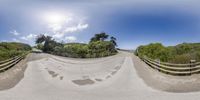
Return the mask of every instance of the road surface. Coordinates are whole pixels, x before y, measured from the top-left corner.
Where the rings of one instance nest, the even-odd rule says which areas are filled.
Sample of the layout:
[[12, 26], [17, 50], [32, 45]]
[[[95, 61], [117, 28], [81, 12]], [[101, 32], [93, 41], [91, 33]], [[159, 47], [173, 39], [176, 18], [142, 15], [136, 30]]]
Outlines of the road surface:
[[200, 96], [199, 88], [200, 86], [199, 75], [196, 75], [184, 77], [178, 77], [166, 75], [158, 72], [148, 66], [144, 63], [138, 58], [130, 53], [122, 52], [114, 56], [107, 57], [103, 58], [89, 59], [77, 59], [55, 56], [47, 54], [31, 54], [24, 60], [14, 67], [3, 73], [0, 73], [0, 100], [170, 100], [199, 100]]

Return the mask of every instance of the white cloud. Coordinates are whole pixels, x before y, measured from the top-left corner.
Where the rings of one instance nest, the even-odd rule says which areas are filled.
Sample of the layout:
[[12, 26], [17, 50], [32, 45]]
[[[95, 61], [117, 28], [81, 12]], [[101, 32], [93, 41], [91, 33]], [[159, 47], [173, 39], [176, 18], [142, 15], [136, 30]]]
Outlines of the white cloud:
[[74, 42], [78, 39], [74, 36], [66, 36], [65, 39], [67, 42]]
[[35, 34], [29, 34], [26, 36], [22, 36], [20, 39], [28, 41], [30, 41], [36, 38], [37, 35]]
[[[52, 37], [56, 39], [57, 40], [67, 39], [65, 38], [66, 34], [72, 33], [86, 29], [89, 25], [87, 24], [78, 23], [80, 24], [68, 27], [65, 27], [64, 31], [63, 29], [60, 31], [55, 31], [55, 29], [52, 35]], [[71, 38], [70, 38], [70, 39], [74, 40]]]
[[15, 30], [11, 31], [10, 32], [10, 33], [16, 36], [20, 35], [20, 33], [19, 33]]
[[88, 24], [82, 24], [80, 23], [76, 26], [68, 27], [63, 31], [67, 33], [69, 32], [72, 33], [73, 32], [82, 30], [87, 28], [88, 26]]
[[[66, 34], [75, 32], [80, 31], [87, 28], [88, 26], [88, 24], [84, 24], [80, 23], [78, 25], [74, 26], [67, 27], [63, 30], [60, 31], [55, 31], [54, 29], [53, 36], [52, 34], [53, 38], [59, 39], [63, 39], [64, 38]], [[59, 29], [55, 27], [57, 29], [55, 30]]]
[[62, 25], [56, 24], [49, 24], [49, 28], [51, 28], [53, 32], [54, 32], [58, 31], [62, 29]]
[[[72, 34], [76, 32], [77, 34], [77, 31], [81, 31], [87, 28], [88, 28], [89, 24], [87, 22], [86, 24], [86, 19], [82, 16], [77, 16], [71, 13], [66, 14], [62, 14], [64, 15], [58, 13], [54, 14], [48, 14], [50, 13], [47, 14], [48, 16], [44, 18], [48, 18], [47, 22], [48, 24], [49, 31], [52, 31], [48, 34], [50, 35], [57, 40], [66, 40], [66, 38], [65, 38], [67, 35]], [[68, 40], [72, 40], [75, 38], [70, 38]]]
[[71, 13], [70, 15], [66, 15], [59, 13], [51, 12], [50, 14], [49, 12], [43, 15], [44, 19], [48, 24], [48, 28], [50, 28], [53, 32], [57, 32], [62, 31], [63, 27], [64, 29], [66, 24], [67, 26], [72, 20], [73, 19]]
[[53, 36], [53, 38], [60, 39], [64, 37], [64, 34], [62, 33], [55, 33]]

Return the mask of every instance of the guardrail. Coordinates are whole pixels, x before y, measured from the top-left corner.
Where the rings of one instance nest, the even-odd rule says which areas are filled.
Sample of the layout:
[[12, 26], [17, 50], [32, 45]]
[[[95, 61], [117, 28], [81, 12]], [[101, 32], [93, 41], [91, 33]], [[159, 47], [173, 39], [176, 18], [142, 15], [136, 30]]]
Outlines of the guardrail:
[[3, 61], [0, 61], [0, 72], [3, 72], [7, 70], [18, 63], [19, 62], [24, 58], [25, 58], [25, 56], [29, 53], [25, 54], [22, 54], [24, 55], [14, 57]]
[[142, 57], [141, 59], [147, 64], [154, 69], [158, 70], [158, 71], [166, 74], [180, 76], [184, 76], [189, 75], [196, 74], [200, 73], [200, 62], [196, 62], [188, 64], [174, 64], [162, 62], [154, 60], [151, 59], [146, 57]]

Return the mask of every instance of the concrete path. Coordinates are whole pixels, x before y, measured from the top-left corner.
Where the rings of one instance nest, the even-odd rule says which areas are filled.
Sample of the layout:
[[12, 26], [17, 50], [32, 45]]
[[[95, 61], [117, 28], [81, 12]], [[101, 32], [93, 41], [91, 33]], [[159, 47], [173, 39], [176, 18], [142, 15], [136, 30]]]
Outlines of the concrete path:
[[[176, 91], [180, 92], [180, 89], [175, 89], [171, 91], [171, 86], [174, 86], [182, 82], [183, 85], [194, 81], [194, 76], [183, 78], [174, 77], [162, 74], [158, 72], [151, 69], [142, 62], [136, 57], [129, 53], [121, 52], [117, 55], [113, 56], [104, 58], [92, 59], [77, 59], [69, 58], [54, 56], [46, 54], [35, 54], [31, 55], [26, 59], [28, 63], [27, 68], [25, 69], [23, 77], [17, 83], [9, 88], [0, 90], [0, 100], [170, 100], [199, 100], [200, 96], [200, 92], [187, 91], [184, 93], [175, 93]], [[18, 67], [9, 70], [12, 71]], [[4, 83], [0, 82], [0, 86]], [[195, 82], [198, 82], [196, 78]], [[4, 75], [2, 72], [2, 77]]]

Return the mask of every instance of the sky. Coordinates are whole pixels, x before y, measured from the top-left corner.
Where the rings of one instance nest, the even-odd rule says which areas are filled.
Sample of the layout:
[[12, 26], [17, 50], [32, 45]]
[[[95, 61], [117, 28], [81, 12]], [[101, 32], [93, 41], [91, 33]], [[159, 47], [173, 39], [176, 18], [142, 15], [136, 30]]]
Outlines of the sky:
[[175, 45], [180, 43], [187, 42], [191, 43], [196, 42], [200, 42], [200, 5], [200, 1], [196, 0], [0, 0], [0, 42], [20, 42], [27, 43], [31, 45], [34, 45], [35, 38], [40, 34], [50, 35], [57, 41], [63, 41], [67, 43], [71, 42], [75, 42], [88, 43], [91, 37], [98, 33], [104, 32], [108, 34], [117, 38], [118, 47], [125, 49], [134, 49], [141, 45], [145, 45], [151, 43], [159, 42], [167, 46]]

